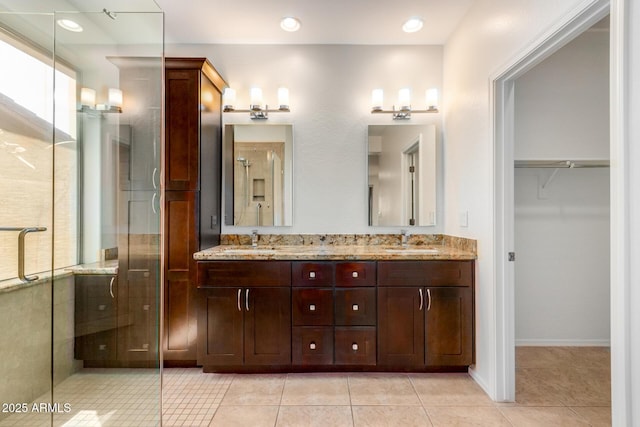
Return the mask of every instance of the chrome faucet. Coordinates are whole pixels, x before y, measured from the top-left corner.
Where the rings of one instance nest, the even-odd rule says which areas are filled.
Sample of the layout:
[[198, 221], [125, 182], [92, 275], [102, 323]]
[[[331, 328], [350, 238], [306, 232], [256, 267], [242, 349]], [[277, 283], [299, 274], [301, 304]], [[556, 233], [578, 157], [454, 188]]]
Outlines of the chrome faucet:
[[257, 247], [258, 243], [258, 230], [252, 230], [251, 243], [252, 241], [252, 247]]
[[408, 239], [410, 235], [407, 230], [402, 230], [400, 231], [401, 237], [401, 243], [403, 247], [408, 245]]

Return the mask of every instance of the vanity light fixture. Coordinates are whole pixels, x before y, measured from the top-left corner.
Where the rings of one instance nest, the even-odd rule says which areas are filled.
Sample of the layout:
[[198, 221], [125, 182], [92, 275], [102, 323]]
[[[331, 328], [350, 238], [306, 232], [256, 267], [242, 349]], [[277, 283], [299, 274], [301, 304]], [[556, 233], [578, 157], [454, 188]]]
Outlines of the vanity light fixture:
[[249, 109], [235, 109], [236, 95], [236, 90], [227, 86], [224, 91], [223, 96], [223, 112], [228, 113], [232, 112], [239, 113], [249, 113], [251, 119], [258, 120], [268, 119], [268, 113], [285, 112], [290, 112], [289, 103], [289, 92], [287, 88], [281, 87], [277, 89], [279, 109], [269, 109], [268, 105], [264, 104], [262, 93], [262, 89], [255, 87], [251, 88], [250, 93], [250, 104]]
[[107, 104], [96, 104], [96, 90], [82, 86], [80, 93], [80, 106], [79, 111], [84, 112], [90, 112], [95, 111], [103, 113], [122, 113], [123, 97], [122, 90], [115, 88], [108, 88], [108, 99]]
[[439, 111], [437, 106], [438, 102], [438, 93], [436, 88], [428, 89], [425, 93], [426, 103], [426, 109], [416, 110], [411, 108], [411, 96], [410, 89], [404, 88], [399, 90], [398, 97], [398, 101], [399, 109], [394, 105], [391, 110], [383, 110], [383, 89], [374, 89], [372, 92], [371, 114], [384, 113], [393, 114], [393, 120], [406, 120], [410, 119], [412, 113], [436, 113]]

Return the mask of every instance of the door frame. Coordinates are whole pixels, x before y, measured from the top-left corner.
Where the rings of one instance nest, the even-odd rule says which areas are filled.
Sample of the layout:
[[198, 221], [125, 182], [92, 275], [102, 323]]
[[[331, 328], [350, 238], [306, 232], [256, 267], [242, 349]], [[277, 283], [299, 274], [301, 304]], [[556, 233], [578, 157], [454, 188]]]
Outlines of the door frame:
[[515, 104], [514, 91], [516, 79], [554, 53], [608, 14], [610, 10], [609, 0], [592, 0], [583, 3], [566, 15], [562, 21], [522, 52], [505, 67], [491, 76], [490, 111], [493, 127], [493, 141], [494, 221], [495, 299], [496, 314], [495, 321], [496, 331], [495, 352], [495, 396], [497, 401], [515, 401], [515, 291], [514, 286], [515, 278], [513, 262], [508, 261], [508, 252], [514, 252], [514, 133]]

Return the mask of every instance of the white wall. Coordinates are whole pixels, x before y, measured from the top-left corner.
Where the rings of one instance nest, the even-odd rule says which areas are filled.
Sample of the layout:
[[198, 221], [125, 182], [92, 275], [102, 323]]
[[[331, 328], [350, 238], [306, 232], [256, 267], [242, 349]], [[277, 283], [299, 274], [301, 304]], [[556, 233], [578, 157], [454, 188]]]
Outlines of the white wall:
[[[478, 239], [478, 249], [476, 303], [476, 365], [472, 374], [494, 399], [497, 391], [496, 377], [498, 355], [494, 352], [498, 333], [495, 314], [497, 307], [495, 282], [493, 184], [492, 99], [492, 78], [512, 64], [540, 38], [582, 1], [526, 0], [515, 2], [507, 0], [477, 0], [444, 47], [444, 119], [446, 131], [445, 180], [445, 233]], [[461, 227], [458, 220], [460, 212], [468, 212], [468, 227]]]
[[[543, 191], [539, 190], [554, 173], [554, 169], [515, 169], [515, 293], [516, 345], [610, 345], [610, 270], [609, 265], [610, 229], [609, 168], [599, 169], [561, 169]], [[517, 160], [527, 159], [532, 160], [551, 159], [558, 160], [609, 159], [609, 39], [608, 30], [588, 30], [517, 79], [515, 85], [515, 156]]]
[[[262, 87], [266, 104], [275, 104], [277, 86], [289, 87], [291, 113], [270, 114], [269, 123], [294, 123], [294, 201], [293, 226], [284, 228], [261, 228], [263, 233], [353, 233], [398, 232], [400, 227], [370, 228], [367, 224], [367, 124], [394, 124], [391, 115], [370, 114], [371, 90], [377, 88], [385, 89], [385, 107], [389, 108], [396, 102], [397, 90], [411, 86], [416, 105], [428, 87], [442, 89], [442, 46], [288, 45], [167, 45], [166, 56], [206, 56], [237, 93], [237, 108], [247, 108], [249, 101], [249, 90], [252, 85]], [[441, 118], [439, 114], [414, 114], [411, 120], [412, 124], [436, 124], [439, 134], [442, 128]], [[248, 114], [228, 113], [224, 115], [224, 123], [249, 123]], [[440, 233], [444, 228], [440, 225], [435, 227], [420, 227], [420, 233]], [[247, 232], [246, 228], [223, 226], [222, 233]]]

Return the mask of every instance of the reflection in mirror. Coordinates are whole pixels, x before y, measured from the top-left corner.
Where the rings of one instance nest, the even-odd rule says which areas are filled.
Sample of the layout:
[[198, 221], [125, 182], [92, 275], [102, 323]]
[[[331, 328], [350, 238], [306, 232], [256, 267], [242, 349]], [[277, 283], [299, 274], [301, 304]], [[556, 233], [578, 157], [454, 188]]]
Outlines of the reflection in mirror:
[[[245, 226], [292, 226], [292, 158], [293, 136], [292, 125], [260, 125], [248, 124], [246, 125], [225, 125], [225, 135], [227, 158], [226, 167], [231, 169], [233, 173], [228, 169], [226, 175], [226, 220], [228, 225]], [[231, 214], [230, 206], [234, 207]], [[230, 216], [233, 220], [230, 225]]]
[[434, 125], [369, 125], [368, 130], [368, 191], [369, 211], [368, 225], [373, 226], [436, 226], [436, 210], [437, 190], [436, 173], [437, 169], [436, 130]]

